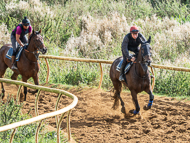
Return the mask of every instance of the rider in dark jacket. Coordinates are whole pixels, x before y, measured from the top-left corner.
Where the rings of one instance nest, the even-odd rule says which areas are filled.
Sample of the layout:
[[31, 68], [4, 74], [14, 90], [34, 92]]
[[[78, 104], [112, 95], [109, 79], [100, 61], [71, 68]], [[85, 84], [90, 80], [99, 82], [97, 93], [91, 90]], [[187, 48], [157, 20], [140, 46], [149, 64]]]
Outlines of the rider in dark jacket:
[[[124, 81], [124, 76], [123, 78], [124, 73], [124, 69], [127, 63], [128, 60], [128, 62], [130, 61], [134, 62], [136, 59], [138, 55], [139, 49], [140, 49], [139, 46], [141, 44], [140, 39], [140, 37], [142, 41], [146, 41], [145, 37], [140, 33], [139, 34], [139, 30], [136, 26], [132, 26], [130, 29], [130, 33], [129, 33], [125, 36], [123, 41], [122, 44], [122, 50], [123, 58], [123, 62], [121, 67], [119, 80], [122, 81]], [[135, 55], [131, 55], [130, 56], [129, 51], [131, 51], [135, 53]]]
[[13, 50], [12, 61], [12, 65], [11, 69], [16, 70], [17, 70], [15, 59], [16, 55], [17, 47], [18, 49], [18, 44], [23, 47], [24, 45], [24, 44], [28, 43], [28, 39], [27, 39], [26, 34], [28, 34], [28, 37], [29, 38], [32, 32], [32, 26], [31, 28], [29, 19], [26, 18], [28, 17], [24, 17], [23, 21], [22, 19], [22, 24], [18, 24], [15, 29], [14, 28], [11, 34], [11, 39]]

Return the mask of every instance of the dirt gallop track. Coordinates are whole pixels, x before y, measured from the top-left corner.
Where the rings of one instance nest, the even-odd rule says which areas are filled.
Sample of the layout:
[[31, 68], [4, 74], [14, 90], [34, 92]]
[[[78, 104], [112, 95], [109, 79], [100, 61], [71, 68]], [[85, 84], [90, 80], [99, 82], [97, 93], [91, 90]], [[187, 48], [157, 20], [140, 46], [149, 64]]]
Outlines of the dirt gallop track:
[[[141, 115], [134, 116], [126, 119], [120, 110], [121, 106], [116, 110], [114, 110], [111, 108], [113, 104], [112, 93], [104, 91], [93, 88], [81, 88], [77, 87], [79, 88], [65, 89], [77, 96], [79, 100], [77, 106], [72, 110], [71, 119], [71, 129], [72, 135], [77, 142], [86, 142], [90, 143], [94, 142], [99, 143], [103, 142], [108, 143], [142, 142], [190, 142], [190, 102], [179, 101], [173, 98], [163, 97], [155, 97], [152, 109], [148, 111], [143, 110], [143, 106], [148, 103], [148, 95], [139, 94], [138, 98], [141, 109]], [[42, 92], [40, 97], [39, 106], [39, 112], [40, 114], [49, 112], [54, 111], [57, 98], [57, 94]], [[27, 112], [31, 107], [33, 116], [34, 114], [34, 105], [35, 95], [28, 94], [26, 103], [24, 101], [24, 109], [23, 111]], [[122, 96], [126, 106], [126, 110], [134, 109], [134, 105], [132, 103], [131, 97], [129, 93], [123, 91]], [[63, 108], [73, 101], [65, 97], [61, 99], [59, 108]], [[5, 88], [8, 93], [16, 94], [16, 87], [13, 85], [6, 85]], [[48, 119], [49, 124], [55, 127], [55, 118]], [[66, 125], [64, 120], [62, 124], [62, 129], [66, 132]]]

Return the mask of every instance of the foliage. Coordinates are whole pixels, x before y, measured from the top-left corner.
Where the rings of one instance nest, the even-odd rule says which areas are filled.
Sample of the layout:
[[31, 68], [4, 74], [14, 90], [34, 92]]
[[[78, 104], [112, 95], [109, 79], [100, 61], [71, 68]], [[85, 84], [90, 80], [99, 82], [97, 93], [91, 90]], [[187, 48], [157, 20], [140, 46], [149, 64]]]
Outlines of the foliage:
[[[31, 118], [32, 118], [29, 114], [31, 110], [26, 114], [22, 114], [22, 112], [21, 112], [23, 104], [17, 104], [13, 97], [8, 95], [7, 100], [5, 103], [2, 100], [0, 103], [0, 126], [8, 125], [9, 124], [24, 120]], [[28, 125], [22, 126], [17, 128], [14, 138], [13, 142], [18, 143], [16, 142], [23, 143], [31, 143], [35, 142], [35, 134], [37, 126], [38, 126], [37, 123], [33, 123]], [[39, 142], [42, 143], [56, 143], [57, 141], [57, 133], [54, 131], [48, 131], [44, 130], [45, 126], [44, 124], [41, 128], [41, 130], [39, 136]], [[6, 131], [0, 133], [0, 142], [3, 143], [8, 143], [13, 130], [14, 129]], [[61, 141], [63, 142], [67, 142], [67, 140], [61, 133]]]
[[155, 89], [154, 90], [155, 93], [166, 94], [170, 96], [189, 96], [190, 94], [190, 89], [189, 91], [190, 86], [189, 82], [190, 78], [190, 74], [185, 72], [173, 71], [165, 70], [161, 69], [159, 70], [161, 71], [157, 72], [156, 77]]
[[[2, 100], [1, 102], [0, 109], [0, 118], [1, 116], [0, 122], [0, 126], [8, 125], [9, 124], [23, 120], [31, 118], [28, 114], [30, 113], [24, 114], [21, 113], [22, 104], [20, 105], [15, 102], [13, 97], [12, 96], [8, 96], [7, 100], [4, 104]], [[20, 142], [24, 142], [25, 137], [26, 138], [30, 138], [35, 135], [35, 132], [37, 125], [38, 124], [34, 123], [32, 124], [17, 128], [16, 135], [15, 133], [14, 139]], [[13, 130], [9, 130], [0, 133], [0, 142], [6, 141], [10, 139], [10, 136]]]
[[[26, 14], [28, 16], [35, 30], [42, 28], [42, 31], [45, 43], [48, 48], [48, 54], [52, 55], [99, 59], [106, 59], [113, 60], [120, 56], [121, 56], [121, 45], [123, 38], [129, 31], [130, 26], [135, 25], [139, 27], [141, 33], [147, 38], [151, 36], [153, 41], [151, 42], [153, 63], [178, 66], [183, 67], [189, 67], [190, 37], [190, 22], [189, 24], [190, 17], [189, 0], [114, 0], [76, 0], [72, 1], [64, 0], [26, 0], [22, 1], [14, 0], [4, 0], [0, 2], [0, 32], [2, 33], [0, 36], [0, 45], [10, 42], [10, 32], [14, 29], [15, 25], [21, 21]], [[59, 62], [55, 60], [50, 62], [50, 65], [54, 65], [50, 72], [50, 83], [57, 83], [77, 85], [83, 84], [92, 85], [98, 85], [100, 76], [99, 73], [99, 67], [84, 63], [77, 64], [73, 62]], [[172, 85], [170, 93], [166, 89], [171, 86], [169, 82], [172, 74], [166, 74], [169, 76], [162, 79], [158, 78], [156, 80], [156, 92], [161, 92], [162, 87], [164, 93], [171, 94], [176, 92], [174, 84]], [[109, 76], [109, 66], [104, 69], [104, 77], [102, 85], [105, 88], [110, 88], [112, 85]], [[41, 83], [45, 81], [45, 64], [41, 63], [40, 79]], [[182, 94], [190, 94], [183, 90], [184, 87], [182, 83], [177, 91]], [[175, 80], [181, 80], [181, 78], [175, 74]], [[9, 70], [6, 76], [11, 77]], [[168, 86], [164, 86], [166, 82]], [[160, 71], [157, 72], [158, 76]]]

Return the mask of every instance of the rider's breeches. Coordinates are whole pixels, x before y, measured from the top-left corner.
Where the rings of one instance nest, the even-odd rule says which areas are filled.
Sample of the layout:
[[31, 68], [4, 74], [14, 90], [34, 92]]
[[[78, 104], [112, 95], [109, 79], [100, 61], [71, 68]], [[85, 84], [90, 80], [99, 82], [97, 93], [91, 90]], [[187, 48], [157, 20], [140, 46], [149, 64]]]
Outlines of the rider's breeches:
[[[11, 39], [13, 50], [13, 56], [16, 56], [17, 49], [19, 44], [18, 43], [16, 40], [16, 37], [15, 36], [11, 34]], [[28, 41], [27, 36], [26, 38], [26, 34], [25, 36], [20, 38], [21, 42], [24, 44], [26, 44]]]
[[126, 65], [127, 63], [127, 59], [122, 49], [123, 61], [123, 63], [121, 64]]

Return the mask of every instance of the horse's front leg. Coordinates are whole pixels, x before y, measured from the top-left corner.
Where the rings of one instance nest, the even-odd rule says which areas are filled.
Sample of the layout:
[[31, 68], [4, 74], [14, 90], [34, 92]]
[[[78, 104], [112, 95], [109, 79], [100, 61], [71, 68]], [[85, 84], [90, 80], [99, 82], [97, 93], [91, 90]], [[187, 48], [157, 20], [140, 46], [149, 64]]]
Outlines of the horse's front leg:
[[147, 92], [149, 95], [149, 102], [147, 106], [144, 106], [144, 110], [148, 110], [151, 109], [153, 102], [154, 96], [151, 90], [147, 91]]
[[[26, 101], [27, 89], [27, 87], [24, 87], [24, 92], [25, 98], [24, 96], [24, 101]], [[28, 78], [24, 76], [22, 76], [22, 81], [27, 83]]]
[[[39, 85], [39, 79], [38, 74], [33, 77], [33, 78], [35, 85]], [[38, 90], [35, 90], [33, 93], [33, 94], [38, 92]]]
[[140, 108], [137, 98], [137, 94], [133, 89], [131, 92], [132, 98], [136, 108], [137, 109], [132, 112], [132, 113], [136, 115], [137, 114], [139, 113], [140, 109]]

